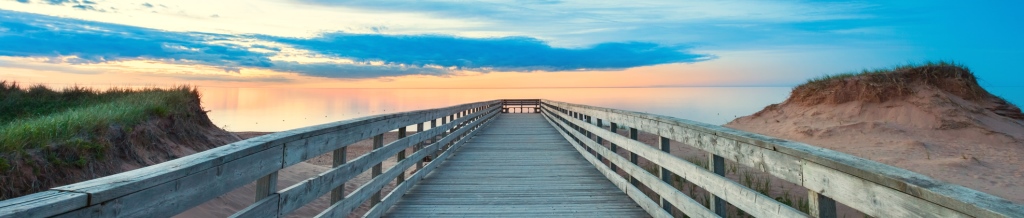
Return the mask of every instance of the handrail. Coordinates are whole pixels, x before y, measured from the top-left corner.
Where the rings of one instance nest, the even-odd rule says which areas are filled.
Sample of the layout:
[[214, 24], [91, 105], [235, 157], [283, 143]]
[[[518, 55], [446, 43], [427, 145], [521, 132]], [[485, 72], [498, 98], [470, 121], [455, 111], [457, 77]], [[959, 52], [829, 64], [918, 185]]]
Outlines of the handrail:
[[540, 113], [540, 109], [541, 99], [502, 99], [502, 113]]
[[[804, 187], [809, 190], [810, 216], [819, 217], [834, 216], [835, 201], [876, 217], [1024, 217], [1024, 206], [986, 193], [939, 181], [917, 173], [842, 153], [801, 143], [788, 141], [718, 126], [665, 116], [547, 100], [542, 100], [542, 112], [566, 137], [579, 150], [608, 175], [611, 180], [618, 176], [615, 168], [621, 168], [635, 185], [642, 183], [660, 196], [659, 203], [667, 211], [676, 206], [690, 217], [707, 217], [724, 216], [724, 206], [723, 200], [755, 216], [780, 217], [809, 216], [788, 206], [723, 177], [722, 164], [727, 159]], [[676, 174], [707, 190], [716, 198], [710, 211], [665, 183], [671, 174]], [[678, 141], [713, 154], [709, 159], [710, 171], [667, 153], [669, 139]], [[661, 136], [661, 150], [634, 140], [638, 130]], [[636, 157], [643, 157], [658, 166], [658, 177], [635, 165]], [[603, 127], [603, 122], [631, 127], [629, 139]], [[629, 150], [631, 154], [629, 162], [613, 151], [618, 148]], [[613, 143], [611, 149], [600, 144], [600, 140], [607, 140]], [[641, 199], [633, 198], [644, 207], [643, 202], [652, 201], [645, 196]], [[605, 167], [601, 160], [608, 160], [612, 165]], [[629, 194], [629, 187], [619, 186]], [[592, 123], [591, 118], [596, 118], [598, 126]]]
[[[257, 180], [258, 194], [256, 203], [234, 215], [239, 217], [277, 215], [282, 216], [341, 186], [348, 180], [373, 167], [374, 178], [344, 199], [338, 197], [332, 200], [333, 204], [325, 214], [345, 214], [372, 196], [371, 203], [386, 209], [381, 203], [391, 199], [380, 199], [380, 190], [387, 183], [397, 178], [402, 185], [405, 170], [429, 154], [443, 152], [439, 157], [411, 177], [420, 178], [450, 154], [449, 150], [499, 112], [501, 101], [495, 100], [441, 108], [372, 116], [295, 129], [248, 139], [162, 163], [130, 171], [51, 189], [46, 191], [0, 202], [0, 218], [13, 217], [94, 217], [99, 216], [138, 217], [166, 217], [174, 215]], [[350, 162], [344, 163], [335, 162], [336, 167], [315, 177], [280, 191], [275, 190], [276, 171], [331, 151], [344, 156], [345, 147], [374, 135], [375, 149]], [[383, 146], [381, 134], [398, 129], [401, 138], [409, 125], [417, 125], [417, 133]], [[385, 173], [380, 171], [381, 162], [398, 153], [399, 163]], [[423, 131], [423, 123], [427, 122], [436, 127], [436, 119], [441, 119], [443, 125]], [[405, 150], [412, 146], [416, 152], [405, 158]]]

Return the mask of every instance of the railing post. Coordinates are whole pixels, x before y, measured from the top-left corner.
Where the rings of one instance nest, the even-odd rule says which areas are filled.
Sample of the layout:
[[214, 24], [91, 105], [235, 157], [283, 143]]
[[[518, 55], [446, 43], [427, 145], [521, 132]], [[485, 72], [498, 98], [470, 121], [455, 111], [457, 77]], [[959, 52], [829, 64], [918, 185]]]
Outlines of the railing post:
[[[398, 139], [400, 139], [406, 137], [407, 133], [407, 127], [400, 127], [398, 133]], [[406, 149], [402, 149], [397, 155], [397, 159], [396, 162], [399, 162], [405, 159], [406, 159]], [[396, 185], [402, 183], [406, 180], [406, 176], [404, 170], [403, 171], [403, 172], [397, 176], [397, 180]]]
[[[347, 162], [347, 146], [340, 148], [333, 151], [332, 156], [333, 161], [332, 166], [335, 168], [344, 164]], [[341, 201], [345, 196], [345, 188], [346, 184], [342, 183], [340, 186], [333, 189], [331, 193], [331, 197], [330, 201], [332, 204]]]
[[[709, 157], [709, 163], [710, 171], [720, 176], [725, 176], [724, 163], [723, 157], [716, 155], [712, 154]], [[722, 217], [726, 217], [726, 205], [725, 201], [718, 196], [711, 194], [710, 209], [716, 214]]]
[[[437, 127], [437, 120], [436, 118], [430, 121], [430, 128], [433, 129]], [[438, 141], [437, 135], [433, 135], [435, 136], [431, 136], [431, 140], [430, 143], [432, 144]], [[434, 153], [434, 157], [436, 157], [437, 152], [435, 149]], [[432, 156], [427, 156], [427, 158], [431, 158], [432, 161]], [[443, 121], [444, 117], [443, 119], [442, 117], [442, 123]]]
[[[417, 133], [422, 133], [424, 130], [424, 123], [420, 122], [422, 123], [417, 123], [417, 127], [416, 129]], [[419, 141], [421, 142], [418, 142], [416, 146], [415, 145], [414, 153], [417, 152], [422, 149], [423, 145], [423, 141]], [[424, 161], [421, 159], [417, 161], [416, 169], [418, 170], [422, 169]]]
[[[596, 136], [596, 140], [597, 144], [603, 147], [603, 140], [600, 136]], [[599, 118], [598, 118], [596, 123], [597, 127], [602, 128], [603, 128], [603, 120]], [[597, 156], [598, 159], [603, 165], [604, 161], [605, 161], [603, 156], [598, 153]]]
[[[610, 122], [610, 131], [617, 134], [618, 125], [614, 122]], [[614, 143], [610, 143], [610, 148], [611, 152], [617, 155], [617, 148], [618, 146]], [[618, 173], [617, 172], [617, 166], [613, 163], [609, 162], [610, 167], [611, 171]]]
[[[658, 164], [658, 170], [659, 176], [666, 184], [672, 185], [672, 173], [667, 169], [659, 165]], [[669, 138], [664, 137], [660, 137], [659, 143], [661, 151], [670, 154], [671, 151], [670, 146], [670, 142]], [[664, 196], [659, 196], [662, 208], [666, 211], [671, 215], [673, 212], [673, 206], [666, 200]]]
[[276, 188], [278, 179], [278, 171], [274, 171], [274, 172], [257, 180], [255, 200], [257, 202], [269, 196], [273, 193], [276, 192]]
[[[375, 150], [383, 147], [383, 134], [380, 134], [373, 137], [373, 149]], [[371, 175], [371, 179], [380, 176], [382, 173], [382, 163], [377, 163], [379, 164], [374, 165], [372, 169]], [[382, 191], [378, 190], [371, 198], [370, 205], [371, 203], [371, 207], [375, 206], [381, 202]]]
[[[582, 132], [587, 138], [587, 140], [592, 140], [592, 136], [591, 132], [586, 130], [585, 128], [581, 126], [580, 129]], [[590, 124], [591, 122], [591, 117], [588, 115], [582, 115], [582, 119], [587, 123]], [[586, 150], [592, 154], [592, 155], [596, 153], [593, 149], [588, 146], [585, 147], [587, 148]]]
[[811, 217], [822, 218], [836, 218], [836, 203], [833, 199], [811, 190], [808, 190], [808, 198], [809, 214]]
[[[593, 123], [592, 122], [592, 120], [591, 116], [587, 115], [585, 115], [585, 121], [589, 124]], [[592, 134], [591, 132], [584, 129], [586, 135], [588, 139], [593, 139]]]
[[[631, 151], [629, 152], [629, 156], [630, 162], [634, 165], [638, 165], [638, 160], [639, 158], [637, 154]], [[638, 130], [635, 128], [629, 128], [629, 135], [630, 139], [635, 140], [639, 139], [638, 138]], [[636, 187], [639, 187], [639, 181], [632, 176], [630, 176], [629, 180], [632, 185]]]
[[[446, 143], [445, 145], [438, 146], [438, 148], [435, 152], [434, 156], [436, 157], [440, 155], [441, 151], [445, 149], [447, 145]], [[439, 140], [447, 136], [448, 135], [450, 130], [445, 130], [439, 135], [438, 140]], [[451, 116], [443, 116], [440, 125], [444, 125], [448, 123], [449, 121], [449, 117]]]

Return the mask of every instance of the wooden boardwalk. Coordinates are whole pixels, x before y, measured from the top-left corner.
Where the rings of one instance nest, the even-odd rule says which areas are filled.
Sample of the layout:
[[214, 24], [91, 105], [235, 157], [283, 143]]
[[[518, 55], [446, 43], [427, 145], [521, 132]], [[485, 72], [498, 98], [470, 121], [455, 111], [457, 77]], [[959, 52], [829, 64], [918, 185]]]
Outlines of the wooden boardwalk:
[[[171, 217], [256, 181], [255, 202], [231, 217], [287, 217], [322, 196], [331, 195], [332, 204], [315, 217], [342, 217], [366, 203], [373, 205], [362, 217], [679, 217], [726, 217], [739, 209], [754, 217], [837, 217], [836, 208], [840, 203], [871, 217], [1024, 217], [1024, 206], [999, 197], [941, 181], [903, 169], [822, 148], [703, 123], [659, 115], [539, 99], [500, 99], [429, 109], [363, 117], [285, 131], [240, 141], [144, 168], [64, 186], [0, 202], [0, 218], [43, 217]], [[808, 192], [802, 206], [781, 202], [725, 176], [725, 161], [798, 185]], [[277, 190], [278, 171], [326, 153], [333, 153], [333, 168], [286, 188]], [[670, 154], [671, 146], [689, 146], [709, 154], [704, 165]], [[368, 138], [372, 136], [375, 149], [354, 159], [347, 160], [347, 147]], [[673, 186], [673, 178], [681, 179], [708, 192], [702, 197], [690, 196]], [[341, 187], [364, 172], [373, 178], [347, 194]], [[635, 140], [641, 131], [661, 137], [656, 146]], [[385, 144], [384, 133], [397, 130], [401, 138]], [[636, 164], [641, 157], [654, 169], [654, 174]], [[435, 161], [420, 167], [417, 163], [433, 153]], [[383, 161], [398, 160], [390, 168], [382, 169]], [[622, 127], [629, 132], [629, 137], [614, 132]], [[384, 189], [390, 182], [399, 184], [389, 191]], [[416, 134], [404, 134], [414, 125]], [[414, 166], [419, 170], [407, 175]]]
[[647, 213], [581, 156], [539, 113], [527, 114], [501, 114], [488, 126], [471, 139], [438, 168], [418, 183], [388, 212], [387, 217], [455, 216], [488, 217], [502, 216], [515, 217], [650, 217]]

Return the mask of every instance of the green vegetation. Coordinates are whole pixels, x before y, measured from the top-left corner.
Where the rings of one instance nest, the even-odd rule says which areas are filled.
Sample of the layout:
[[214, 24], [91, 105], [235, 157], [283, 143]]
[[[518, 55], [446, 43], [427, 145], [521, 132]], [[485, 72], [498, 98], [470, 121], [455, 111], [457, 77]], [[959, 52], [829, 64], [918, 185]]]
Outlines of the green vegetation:
[[[153, 117], [166, 117], [173, 114], [187, 114], [190, 101], [198, 98], [198, 92], [193, 88], [185, 86], [168, 89], [113, 89], [102, 91], [80, 87], [73, 87], [57, 91], [39, 85], [24, 89], [14, 82], [0, 81], [0, 154], [23, 153], [29, 149], [55, 147], [50, 149], [67, 149], [101, 155], [106, 147], [98, 135], [105, 133], [111, 128], [129, 128]], [[81, 157], [70, 163], [60, 163], [61, 158], [48, 155], [47, 159], [58, 164], [86, 165]], [[0, 168], [7, 168], [7, 161], [0, 161]]]
[[913, 95], [921, 87], [932, 87], [949, 93], [967, 100], [975, 101], [988, 98], [992, 96], [979, 85], [975, 76], [967, 67], [955, 62], [940, 61], [938, 62], [926, 62], [922, 64], [909, 64], [877, 69], [823, 76], [811, 79], [793, 89], [789, 102], [805, 105], [830, 104], [839, 104], [852, 101], [867, 102], [883, 102]]
[[863, 76], [883, 75], [899, 71], [909, 70], [911, 69], [923, 67], [957, 67], [969, 72], [968, 68], [962, 64], [951, 61], [940, 61], [936, 62], [928, 61], [922, 64], [912, 63], [898, 65], [888, 68], [864, 69], [860, 72], [849, 72], [830, 75], [825, 75], [809, 79], [803, 86], [807, 85], [812, 86], [824, 83], [829, 81], [840, 80], [854, 77]]

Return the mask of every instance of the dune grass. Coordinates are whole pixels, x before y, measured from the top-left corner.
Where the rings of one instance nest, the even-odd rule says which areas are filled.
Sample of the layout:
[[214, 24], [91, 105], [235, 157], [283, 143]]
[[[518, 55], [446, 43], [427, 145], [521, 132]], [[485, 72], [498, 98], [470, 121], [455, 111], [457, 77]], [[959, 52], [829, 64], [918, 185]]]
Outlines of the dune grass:
[[828, 81], [845, 79], [853, 77], [869, 75], [874, 75], [892, 73], [898, 71], [922, 67], [936, 67], [947, 66], [958, 67], [968, 71], [970, 70], [963, 64], [952, 61], [947, 61], [942, 60], [938, 61], [929, 61], [922, 63], [909, 63], [901, 65], [897, 65], [886, 68], [864, 69], [859, 72], [849, 72], [834, 74], [824, 75], [810, 79], [802, 85], [810, 85], [823, 83]]
[[922, 84], [940, 89], [968, 100], [978, 100], [991, 96], [978, 83], [977, 77], [963, 64], [950, 61], [929, 61], [922, 63], [912, 63], [890, 67], [827, 75], [811, 78], [805, 83], [794, 87], [791, 93], [791, 101], [806, 105], [813, 105], [822, 103], [837, 104], [853, 101], [874, 102], [881, 102], [914, 94], [914, 84]]
[[14, 82], [0, 81], [0, 153], [23, 152], [27, 149], [40, 148], [51, 145], [82, 146], [88, 149], [101, 149], [95, 142], [96, 135], [115, 125], [129, 128], [153, 116], [163, 117], [176, 113], [187, 113], [189, 100], [198, 97], [198, 92], [194, 88], [185, 86], [167, 89], [122, 89], [116, 88], [104, 91], [80, 87], [67, 88], [59, 91], [42, 86], [34, 86], [24, 89]]
[[861, 76], [878, 75], [887, 74], [903, 70], [924, 67], [939, 67], [948, 66], [961, 68], [969, 72], [969, 68], [962, 64], [954, 61], [946, 61], [943, 60], [939, 61], [929, 61], [922, 63], [909, 63], [901, 65], [897, 65], [886, 68], [864, 69], [859, 72], [849, 72], [834, 74], [829, 74], [809, 79], [805, 83], [799, 86], [813, 86], [823, 84], [830, 81], [839, 80]]

